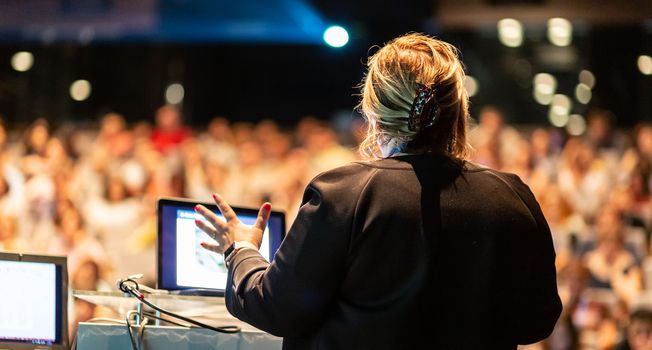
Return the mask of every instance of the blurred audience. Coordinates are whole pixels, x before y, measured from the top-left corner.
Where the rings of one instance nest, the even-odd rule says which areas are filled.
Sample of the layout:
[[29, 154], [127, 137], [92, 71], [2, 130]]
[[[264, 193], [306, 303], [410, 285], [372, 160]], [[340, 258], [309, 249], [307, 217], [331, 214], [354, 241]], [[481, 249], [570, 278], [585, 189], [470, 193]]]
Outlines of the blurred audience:
[[[255, 124], [231, 121], [218, 115], [204, 128], [192, 129], [184, 124], [180, 110], [167, 104], [155, 112], [153, 127], [147, 120], [129, 125], [121, 114], [104, 114], [96, 128], [53, 127], [41, 118], [22, 131], [9, 129], [0, 122], [0, 250], [68, 255], [71, 286], [78, 289], [107, 289], [116, 278], [144, 272], [146, 284], [154, 283], [156, 224], [155, 202], [159, 196], [177, 196], [209, 201], [212, 192], [219, 192], [234, 205], [255, 206], [270, 200], [278, 210], [286, 210], [288, 223], [295, 217], [306, 183], [320, 172], [358, 159], [354, 144], [343, 144], [341, 140], [356, 140], [365, 126], [361, 118], [351, 120], [351, 135], [338, 135], [331, 126], [311, 116], [304, 118], [292, 129], [282, 128], [270, 119]], [[652, 125], [643, 122], [631, 131], [615, 129], [613, 115], [600, 109], [589, 114], [584, 136], [568, 136], [559, 129], [508, 125], [501, 110], [490, 105], [482, 109], [469, 138], [475, 150], [471, 161], [519, 175], [537, 197], [550, 226], [556, 251], [559, 291], [566, 308], [551, 338], [534, 349], [650, 349], [650, 311], [631, 311], [647, 300], [652, 305], [652, 259], [650, 252], [652, 221]], [[97, 316], [97, 310], [90, 304], [75, 301], [74, 323]]]
[[652, 309], [638, 309], [631, 314], [628, 326], [627, 326], [624, 338], [616, 347], [615, 350], [648, 350], [652, 349]]
[[475, 150], [472, 160], [483, 165], [517, 174], [527, 183], [539, 201], [550, 227], [557, 256], [558, 285], [564, 306], [564, 311], [552, 336], [545, 343], [533, 348], [562, 349], [613, 349], [618, 345], [620, 350], [630, 337], [640, 349], [651, 349], [646, 333], [639, 330], [648, 327], [645, 317], [633, 318], [626, 332], [629, 310], [643, 301], [652, 304], [652, 295], [647, 288], [652, 287], [652, 258], [650, 254], [650, 233], [652, 229], [652, 208], [650, 197], [652, 186], [651, 166], [652, 152], [652, 127], [642, 122], [629, 135], [627, 130], [618, 130], [613, 127], [613, 116], [609, 111], [595, 110], [588, 114], [586, 131], [583, 136], [567, 136], [558, 129], [525, 126], [517, 128], [506, 125], [502, 112], [494, 107], [486, 107], [481, 110], [476, 128], [469, 134]]

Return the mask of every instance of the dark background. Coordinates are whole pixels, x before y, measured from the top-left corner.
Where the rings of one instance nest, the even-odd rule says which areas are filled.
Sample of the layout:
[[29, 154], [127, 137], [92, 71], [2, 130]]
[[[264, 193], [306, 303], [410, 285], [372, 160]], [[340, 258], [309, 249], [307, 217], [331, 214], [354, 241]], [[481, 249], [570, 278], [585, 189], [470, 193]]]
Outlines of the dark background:
[[[652, 77], [641, 74], [636, 65], [637, 56], [652, 53], [652, 28], [646, 6], [614, 22], [583, 14], [583, 9], [565, 9], [554, 1], [468, 1], [468, 8], [481, 6], [489, 10], [480, 12], [524, 18], [526, 39], [520, 48], [506, 48], [497, 39], [495, 20], [471, 13], [466, 17], [454, 8], [462, 2], [440, 1], [413, 1], [408, 3], [377, 1], [276, 0], [231, 2], [207, 0], [148, 0], [138, 4], [117, 0], [78, 1], [72, 0], [47, 0], [28, 2], [0, 0], [0, 59], [0, 113], [9, 124], [23, 125], [40, 116], [54, 122], [93, 120], [103, 112], [111, 110], [123, 113], [129, 121], [151, 119], [156, 108], [164, 103], [164, 90], [172, 82], [181, 82], [186, 90], [182, 108], [188, 122], [200, 126], [215, 115], [250, 121], [270, 118], [289, 125], [306, 115], [328, 118], [335, 114], [352, 113], [357, 102], [356, 87], [364, 74], [364, 61], [373, 48], [400, 34], [412, 31], [424, 32], [451, 42], [461, 49], [468, 73], [479, 81], [479, 93], [471, 99], [473, 116], [484, 105], [493, 104], [503, 108], [509, 121], [520, 123], [547, 123], [548, 107], [536, 104], [532, 97], [532, 77], [539, 72], [551, 72], [559, 81], [558, 91], [572, 97], [579, 70], [590, 69], [597, 79], [591, 102], [586, 106], [575, 102], [572, 112], [584, 115], [590, 108], [597, 107], [613, 111], [620, 126], [631, 126], [641, 120], [652, 118]], [[564, 48], [553, 47], [545, 37], [545, 18], [550, 13], [570, 19], [575, 26], [572, 46]], [[343, 48], [330, 48], [322, 42], [321, 33], [329, 24], [341, 24], [349, 30], [351, 41]], [[21, 50], [32, 51], [36, 60], [29, 72], [15, 72], [9, 64], [12, 54]], [[92, 94], [87, 101], [73, 101], [68, 94], [68, 87], [75, 79], [88, 79], [92, 85]], [[556, 50], [573, 58], [563, 65], [548, 62], [545, 54]], [[90, 40], [80, 35], [89, 28], [94, 32]]]

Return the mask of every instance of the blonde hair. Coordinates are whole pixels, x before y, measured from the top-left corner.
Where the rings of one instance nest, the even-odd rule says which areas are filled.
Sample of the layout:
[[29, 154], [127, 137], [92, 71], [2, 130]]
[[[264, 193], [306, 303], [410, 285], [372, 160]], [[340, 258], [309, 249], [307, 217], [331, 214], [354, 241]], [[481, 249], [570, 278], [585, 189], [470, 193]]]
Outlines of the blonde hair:
[[[409, 151], [432, 152], [445, 153], [454, 158], [463, 159], [468, 155], [470, 148], [466, 140], [468, 112], [468, 97], [463, 84], [465, 75], [457, 50], [453, 45], [419, 33], [410, 33], [392, 40], [369, 58], [367, 65], [368, 70], [361, 85], [361, 100], [358, 106], [367, 122], [367, 135], [360, 145], [360, 152], [371, 158], [382, 158], [378, 144], [378, 140], [393, 141], [398, 144], [405, 145]], [[408, 126], [408, 117], [418, 89], [418, 83], [436, 88], [436, 99], [440, 109], [440, 114], [434, 126], [419, 132], [411, 131]]]

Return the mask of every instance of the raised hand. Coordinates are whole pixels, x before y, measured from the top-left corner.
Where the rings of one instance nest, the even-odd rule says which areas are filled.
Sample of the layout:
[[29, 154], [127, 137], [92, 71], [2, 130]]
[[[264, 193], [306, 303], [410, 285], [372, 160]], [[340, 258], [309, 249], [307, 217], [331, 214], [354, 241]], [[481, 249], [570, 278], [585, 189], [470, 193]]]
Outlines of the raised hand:
[[254, 245], [255, 247], [260, 248], [264, 231], [270, 216], [271, 210], [271, 204], [266, 202], [260, 208], [255, 224], [251, 226], [246, 225], [240, 221], [236, 214], [227, 202], [218, 194], [213, 194], [213, 198], [218, 208], [224, 217], [224, 220], [221, 219], [210, 210], [202, 205], [195, 206], [195, 211], [202, 215], [208, 221], [195, 220], [196, 226], [216, 240], [218, 244], [212, 244], [204, 242], [201, 244], [203, 248], [219, 253], [223, 253], [234, 241], [245, 241]]

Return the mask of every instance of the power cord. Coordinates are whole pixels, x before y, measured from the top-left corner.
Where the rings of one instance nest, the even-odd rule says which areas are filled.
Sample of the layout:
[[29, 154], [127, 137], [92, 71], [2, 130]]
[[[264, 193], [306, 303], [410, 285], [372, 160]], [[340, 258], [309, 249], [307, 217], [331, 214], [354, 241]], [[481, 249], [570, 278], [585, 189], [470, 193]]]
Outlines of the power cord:
[[187, 328], [191, 328], [192, 326], [187, 324], [183, 324], [179, 322], [176, 322], [166, 318], [160, 317], [155, 314], [147, 312], [143, 312], [144, 315], [150, 318], [152, 318], [158, 320], [174, 325], [181, 327]]
[[231, 334], [240, 332], [241, 328], [238, 326], [228, 326], [216, 327], [182, 316], [159, 307], [146, 299], [144, 294], [140, 291], [138, 283], [133, 278], [129, 277], [118, 282], [119, 289], [125, 293], [133, 296], [152, 309], [169, 316], [186, 322], [201, 328], [212, 330], [216, 332]]
[[[118, 282], [118, 288], [125, 293], [135, 297], [143, 303], [153, 309], [161, 313], [186, 322], [192, 325], [222, 333], [233, 334], [241, 331], [240, 327], [236, 326], [232, 326], [214, 327], [203, 323], [177, 314], [166, 310], [159, 307], [145, 299], [145, 295], [140, 291], [140, 287], [136, 280], [138, 276], [131, 276]], [[132, 330], [131, 318], [139, 312], [132, 310], [127, 313], [124, 321], [107, 318], [96, 318], [89, 320], [89, 322], [100, 321], [117, 323], [126, 325], [133, 350], [139, 350], [138, 342]], [[191, 326], [170, 320], [148, 312], [141, 313], [146, 316], [142, 320], [139, 326], [138, 339], [144, 339], [143, 335], [147, 324], [150, 318], [157, 319], [172, 324], [183, 327], [191, 328]], [[71, 345], [71, 349], [77, 349], [77, 340], [75, 336]]]

